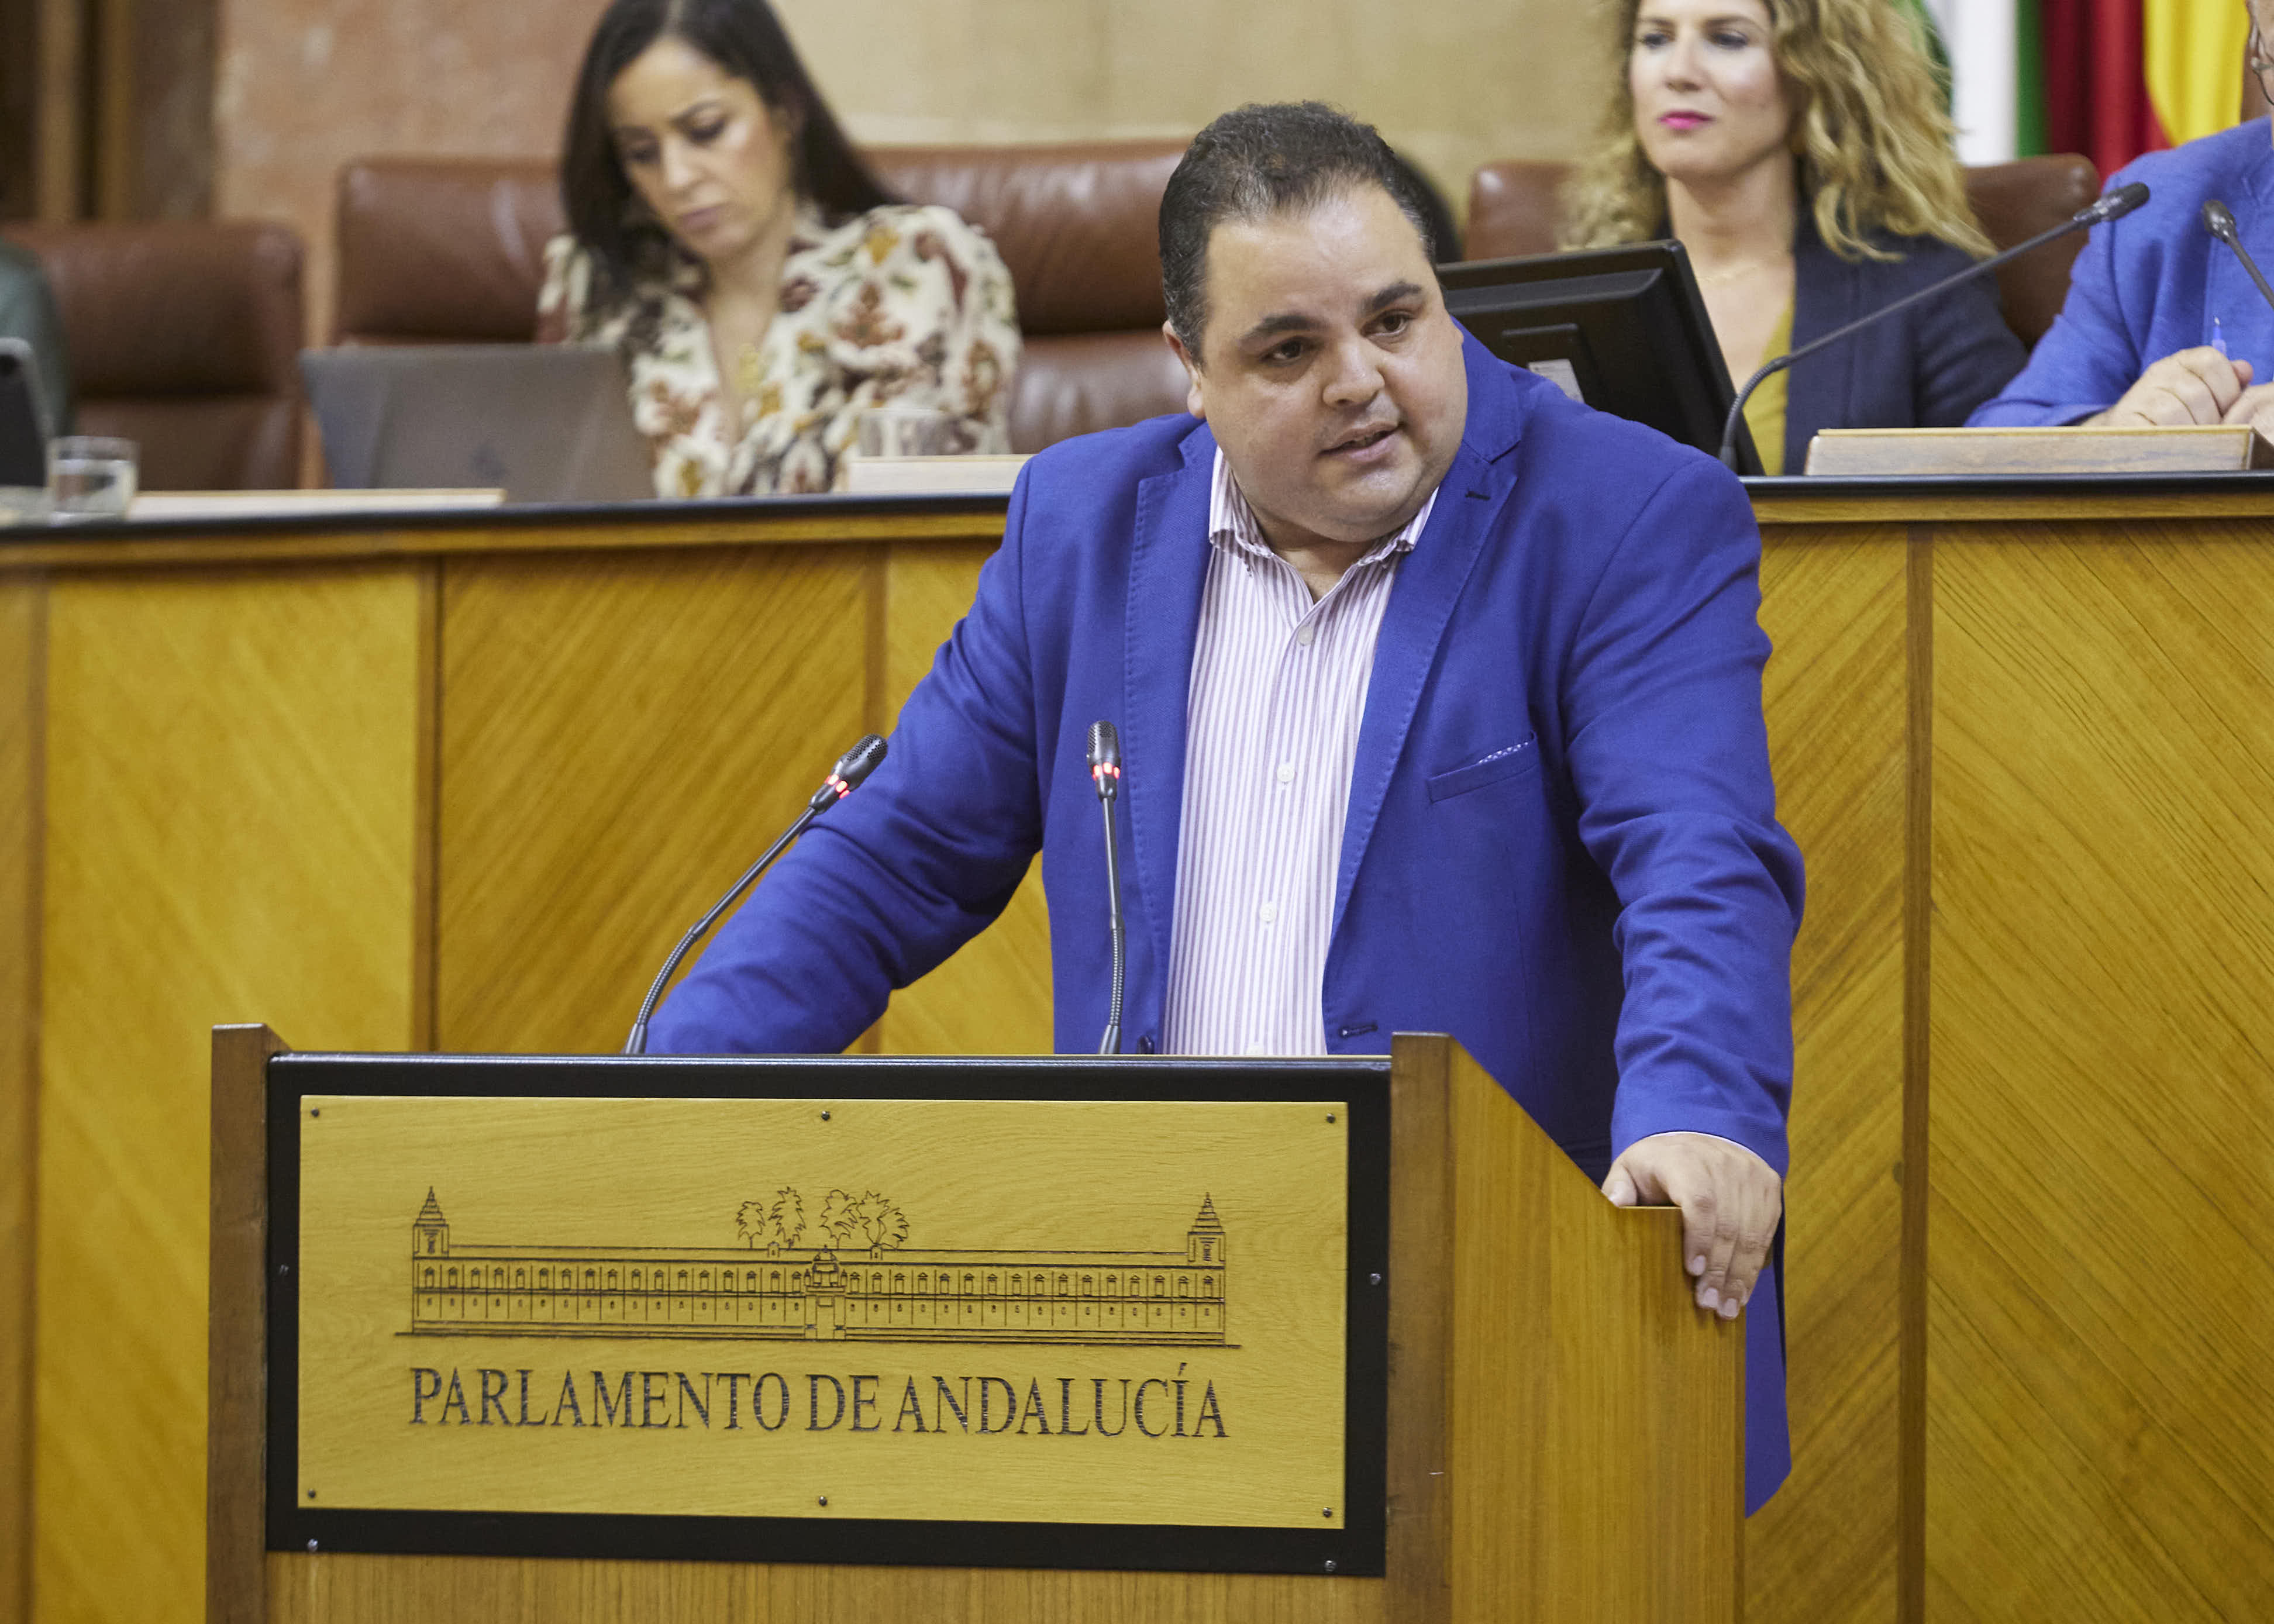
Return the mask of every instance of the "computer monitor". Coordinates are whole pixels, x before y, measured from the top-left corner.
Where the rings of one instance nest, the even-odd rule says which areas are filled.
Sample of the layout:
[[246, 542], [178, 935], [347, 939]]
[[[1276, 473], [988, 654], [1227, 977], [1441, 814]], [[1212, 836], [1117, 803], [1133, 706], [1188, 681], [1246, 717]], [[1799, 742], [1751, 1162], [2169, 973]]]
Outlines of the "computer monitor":
[[[1678, 242], [1662, 241], [1541, 256], [1443, 266], [1439, 273], [1449, 310], [1496, 357], [1547, 377], [1585, 404], [1646, 425], [1710, 455], [1717, 455], [1735, 391], [1683, 247]], [[1763, 470], [1748, 432], [1740, 427], [1739, 472], [1758, 475]]]
[[44, 417], [33, 357], [28, 345], [19, 339], [0, 338], [0, 487], [38, 487], [46, 485]]

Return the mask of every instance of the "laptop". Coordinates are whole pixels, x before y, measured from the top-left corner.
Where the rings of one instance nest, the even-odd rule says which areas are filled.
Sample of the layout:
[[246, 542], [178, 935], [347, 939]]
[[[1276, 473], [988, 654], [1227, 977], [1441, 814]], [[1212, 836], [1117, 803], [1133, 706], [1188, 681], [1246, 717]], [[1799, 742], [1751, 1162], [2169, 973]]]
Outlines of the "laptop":
[[501, 487], [511, 502], [612, 502], [654, 496], [649, 451], [631, 417], [623, 368], [613, 350], [599, 347], [542, 345], [441, 345], [306, 350], [299, 361], [316, 414], [332, 485], [340, 488], [425, 490]]

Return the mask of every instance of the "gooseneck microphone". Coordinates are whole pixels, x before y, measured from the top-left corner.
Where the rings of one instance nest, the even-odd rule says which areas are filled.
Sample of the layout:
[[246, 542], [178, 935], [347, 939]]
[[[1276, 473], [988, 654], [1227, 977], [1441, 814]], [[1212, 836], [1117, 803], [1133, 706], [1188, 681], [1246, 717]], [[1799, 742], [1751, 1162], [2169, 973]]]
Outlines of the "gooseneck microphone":
[[1118, 876], [1118, 843], [1113, 808], [1122, 774], [1118, 733], [1112, 722], [1099, 719], [1089, 729], [1088, 756], [1090, 771], [1103, 809], [1111, 963], [1110, 1001], [1106, 1025], [1098, 1052], [1102, 1055], [1119, 1055], [1126, 973], [1126, 938]]
[[867, 734], [840, 758], [825, 780], [809, 799], [806, 809], [688, 932], [666, 959], [641, 1004], [622, 1053], [636, 1056], [644, 1053], [650, 1019], [670, 980], [683, 959], [718, 919], [814, 821], [865, 781], [886, 756], [887, 743], [880, 735]]
[[1736, 443], [1745, 405], [1762, 382], [1799, 361], [1890, 315], [1939, 296], [1964, 281], [1992, 271], [2060, 237], [2127, 214], [2149, 201], [2150, 189], [2144, 183], [2134, 182], [2111, 192], [2065, 222], [1989, 259], [1984, 259], [1766, 363], [1753, 374], [1738, 393], [1727, 417], [1719, 455], [1726, 467], [1736, 468]]
[[2214, 199], [2203, 204], [2201, 217], [2207, 231], [2228, 247], [2239, 259], [2270, 306], [2274, 306], [2274, 291], [2252, 256], [2240, 240], [2236, 222], [2232, 212], [2223, 201]]

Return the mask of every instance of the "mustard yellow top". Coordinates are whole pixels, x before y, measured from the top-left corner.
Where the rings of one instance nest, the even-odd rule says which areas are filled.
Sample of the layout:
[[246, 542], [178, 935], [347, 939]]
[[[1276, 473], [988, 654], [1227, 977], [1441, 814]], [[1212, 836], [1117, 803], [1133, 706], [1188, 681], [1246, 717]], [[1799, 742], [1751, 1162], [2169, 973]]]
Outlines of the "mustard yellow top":
[[[1783, 474], [1789, 371], [1781, 371], [1764, 382], [1749, 399], [1743, 414], [1765, 473], [1772, 476]], [[1758, 365], [1765, 365], [1790, 350], [1794, 309], [1788, 304]]]

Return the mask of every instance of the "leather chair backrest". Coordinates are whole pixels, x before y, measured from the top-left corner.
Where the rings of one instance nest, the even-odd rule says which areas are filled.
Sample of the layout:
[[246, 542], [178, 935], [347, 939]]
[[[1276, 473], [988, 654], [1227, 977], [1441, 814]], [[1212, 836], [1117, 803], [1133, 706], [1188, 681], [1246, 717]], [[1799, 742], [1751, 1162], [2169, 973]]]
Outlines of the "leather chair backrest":
[[302, 245], [290, 228], [269, 222], [168, 222], [10, 226], [9, 235], [37, 254], [57, 301], [76, 392], [76, 426], [81, 433], [124, 436], [139, 443], [140, 485], [154, 490], [291, 488], [299, 483], [301, 395], [296, 361], [303, 335]]
[[990, 234], [1013, 277], [1025, 344], [1009, 407], [1013, 449], [1029, 453], [1069, 437], [1184, 409], [1186, 376], [1159, 334], [1166, 312], [1160, 285], [1157, 220], [1161, 197], [1186, 143], [1156, 140], [1020, 147], [877, 147], [865, 154], [888, 190], [915, 201], [943, 203]]
[[[2028, 158], [2006, 163], [1969, 168], [1966, 173], [1967, 197], [1985, 235], [2000, 252], [2059, 224], [2098, 197], [2102, 177], [2090, 160], [2076, 154], [2059, 154]], [[1996, 272], [2007, 324], [2032, 349], [2059, 314], [2067, 296], [2072, 267], [2086, 243], [2087, 234], [2082, 231], [2025, 256]]]
[[[2034, 157], [1966, 170], [1969, 203], [1994, 246], [2002, 251], [2050, 227], [2095, 200], [2101, 179], [2090, 160], [2072, 154]], [[1558, 190], [1570, 169], [1562, 163], [1509, 161], [1482, 166], [1473, 177], [1464, 252], [1472, 260], [1554, 252]], [[2082, 233], [2024, 257], [1997, 273], [2007, 325], [2031, 347], [2049, 327], [2066, 297], [2070, 270], [2085, 241]]]
[[337, 204], [335, 343], [529, 342], [533, 339], [544, 245], [565, 228], [555, 165], [552, 160], [432, 159], [370, 159], [349, 163], [341, 171]]
[[[1013, 277], [1026, 343], [1009, 410], [1013, 447], [1028, 452], [1072, 435], [1182, 409], [1186, 380], [1157, 333], [1164, 314], [1157, 274], [1157, 210], [1184, 142], [1134, 141], [1014, 147], [875, 147], [864, 154], [886, 187], [903, 198], [947, 205], [992, 237]], [[552, 161], [366, 159], [346, 166], [339, 182], [337, 342], [526, 342], [532, 337], [544, 244], [564, 227]]]
[[1533, 256], [1555, 252], [1559, 189], [1571, 169], [1567, 163], [1505, 159], [1483, 165], [1472, 176], [1463, 244], [1464, 258], [1471, 261]]

